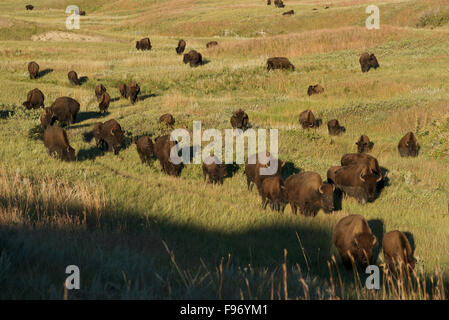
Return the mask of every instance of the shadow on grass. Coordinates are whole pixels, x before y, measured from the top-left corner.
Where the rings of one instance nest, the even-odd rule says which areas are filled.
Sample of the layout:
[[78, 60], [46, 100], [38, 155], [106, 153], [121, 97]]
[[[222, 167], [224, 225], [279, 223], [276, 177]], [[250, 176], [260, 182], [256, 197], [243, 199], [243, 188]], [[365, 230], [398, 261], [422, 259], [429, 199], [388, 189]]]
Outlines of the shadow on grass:
[[76, 121], [77, 123], [90, 119], [97, 119], [105, 117], [110, 114], [109, 112], [103, 113], [92, 111], [82, 111], [84, 112], [79, 112], [76, 117]]
[[138, 101], [143, 101], [149, 98], [155, 97], [159, 96], [159, 95], [155, 93], [151, 93], [151, 94], [140, 95], [137, 100]]
[[82, 85], [90, 79], [86, 76], [83, 76], [78, 79], [80, 87]]
[[15, 112], [12, 110], [0, 110], [0, 119], [7, 119], [11, 118], [14, 114]]
[[38, 73], [37, 78], [39, 78], [43, 77], [48, 74], [54, 71], [54, 70], [50, 68], [47, 68], [39, 72]]
[[77, 159], [78, 161], [93, 160], [98, 157], [104, 155], [104, 152], [95, 146], [94, 146], [87, 149], [80, 149], [77, 155]]

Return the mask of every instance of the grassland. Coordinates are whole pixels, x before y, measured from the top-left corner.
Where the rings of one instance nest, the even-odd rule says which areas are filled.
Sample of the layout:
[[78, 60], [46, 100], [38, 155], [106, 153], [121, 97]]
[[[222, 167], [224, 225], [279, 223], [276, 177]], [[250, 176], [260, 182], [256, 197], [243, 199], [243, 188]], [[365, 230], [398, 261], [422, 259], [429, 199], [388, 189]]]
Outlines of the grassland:
[[[446, 0], [377, 1], [381, 14], [381, 30], [365, 30], [367, 0], [335, 0], [329, 10], [323, 8], [327, 1], [285, 1], [288, 10], [295, 9], [294, 17], [281, 17], [282, 9], [267, 7], [264, 0], [155, 0], [77, 1], [88, 16], [81, 18], [81, 30], [65, 30], [65, 9], [72, 1], [43, 0], [30, 12], [13, 0], [4, 0], [0, 4], [0, 226], [0, 298], [62, 299], [65, 266], [73, 263], [81, 268], [81, 290], [69, 293], [69, 298], [232, 299], [285, 298], [285, 288], [289, 298], [357, 299], [407, 298], [422, 299], [447, 297], [449, 273], [449, 139], [449, 24], [445, 23], [448, 10]], [[154, 137], [168, 130], [156, 121], [162, 113], [173, 113], [178, 126], [191, 129], [193, 120], [201, 120], [204, 128], [227, 129], [232, 112], [239, 108], [245, 109], [254, 128], [279, 128], [280, 158], [301, 170], [319, 172], [324, 179], [328, 167], [338, 164], [342, 154], [356, 151], [355, 141], [364, 132], [375, 142], [372, 153], [387, 170], [388, 185], [374, 202], [363, 206], [352, 200], [343, 201], [342, 210], [329, 215], [320, 212], [315, 218], [291, 215], [289, 206], [281, 213], [261, 209], [258, 194], [247, 191], [242, 167], [220, 187], [204, 183], [199, 165], [186, 165], [178, 179], [163, 174], [158, 163], [142, 166], [134, 145], [130, 145], [117, 156], [101, 153], [86, 138], [95, 122], [116, 118], [129, 137], [144, 134]], [[398, 229], [412, 234], [417, 260], [417, 282], [406, 288], [386, 277], [383, 289], [373, 293], [360, 288], [365, 276], [362, 272], [360, 283], [341, 266], [331, 240], [335, 222], [349, 214], [363, 214], [379, 238], [387, 231]], [[39, 111], [26, 111], [21, 105], [28, 91], [38, 86], [45, 94], [47, 107], [59, 96], [70, 95], [81, 103], [80, 121], [66, 129], [79, 160], [68, 164], [49, 157], [40, 138]], [[113, 99], [119, 97], [118, 83], [135, 79], [142, 87], [141, 100], [134, 105], [123, 99], [112, 102], [106, 117], [99, 116], [94, 94], [95, 85], [103, 83]], [[325, 125], [312, 133], [301, 130], [298, 120], [299, 112], [309, 108], [325, 122], [336, 117], [348, 129], [342, 137], [329, 137]], [[400, 159], [395, 146], [407, 131], [415, 131], [422, 146], [419, 158]], [[174, 51], [179, 38], [187, 40], [187, 49], [198, 49], [209, 62], [198, 68], [190, 69]], [[287, 56], [296, 68], [296, 72], [266, 72], [265, 60], [273, 56]], [[376, 52], [381, 68], [362, 75], [357, 57], [364, 51]], [[36, 80], [29, 80], [26, 65], [33, 60], [51, 71]], [[67, 73], [71, 68], [90, 79], [78, 88], [68, 84]], [[154, 48], [149, 52], [135, 51], [134, 40], [149, 36]], [[57, 32], [93, 37], [91, 41], [63, 41]], [[326, 88], [323, 95], [307, 97], [307, 87], [318, 82]], [[49, 32], [56, 32], [50, 41], [31, 41], [31, 37]], [[219, 42], [218, 48], [206, 49], [205, 43], [213, 39]], [[378, 255], [377, 263], [382, 264], [382, 253]]]

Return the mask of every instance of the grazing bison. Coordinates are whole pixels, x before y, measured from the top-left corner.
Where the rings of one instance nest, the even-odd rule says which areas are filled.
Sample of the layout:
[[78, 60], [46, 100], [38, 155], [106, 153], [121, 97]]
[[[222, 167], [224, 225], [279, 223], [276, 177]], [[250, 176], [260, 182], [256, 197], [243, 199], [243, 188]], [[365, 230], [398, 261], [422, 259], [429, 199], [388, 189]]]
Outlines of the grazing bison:
[[261, 193], [262, 201], [261, 205], [264, 210], [269, 202], [271, 207], [271, 208], [279, 211], [281, 210], [286, 199], [286, 196], [284, 182], [280, 176], [270, 176], [262, 181], [261, 189]]
[[292, 65], [288, 58], [284, 57], [271, 57], [273, 58], [268, 58], [267, 63], [267, 71], [273, 70], [276, 69], [288, 69], [294, 71], [295, 69], [294, 65]]
[[52, 156], [55, 152], [59, 157], [59, 158], [65, 161], [75, 161], [75, 151], [70, 145], [65, 130], [57, 126], [51, 126], [44, 130], [43, 138], [44, 144], [47, 149], [49, 155]]
[[152, 46], [149, 38], [143, 38], [143, 39], [136, 41], [136, 49], [139, 50], [151, 50]]
[[[261, 190], [261, 185], [263, 180], [268, 177], [273, 176], [281, 176], [282, 168], [284, 164], [281, 160], [277, 159], [269, 153], [267, 151], [265, 155], [266, 159], [262, 159], [264, 161], [260, 161], [264, 153], [262, 151], [261, 153], [252, 155], [248, 158], [245, 164], [245, 173], [247, 180], [247, 184], [248, 190], [252, 189], [254, 183], [257, 187], [260, 194]], [[268, 167], [270, 167], [270, 170], [260, 170]], [[276, 172], [263, 172], [266, 171], [270, 171], [276, 169]], [[275, 167], [277, 161], [277, 167]]]
[[159, 120], [161, 123], [165, 123], [168, 126], [173, 126], [175, 124], [175, 120], [172, 114], [167, 113], [160, 116]]
[[68, 125], [73, 124], [76, 120], [77, 113], [79, 113], [80, 105], [77, 101], [72, 98], [68, 97], [61, 97], [57, 98], [49, 108], [44, 108], [44, 111], [41, 115], [40, 119], [42, 125], [44, 129], [53, 124], [57, 120], [62, 123]]
[[34, 8], [34, 6], [32, 5], [26, 5], [26, 10], [33, 10]]
[[303, 129], [313, 128], [317, 128], [319, 125], [319, 121], [317, 121], [312, 111], [310, 110], [306, 110], [302, 112], [301, 112], [299, 117], [299, 121], [302, 126]]
[[359, 153], [365, 153], [370, 151], [373, 147], [373, 143], [372, 143], [367, 135], [361, 135], [357, 142], [356, 141], [357, 148]]
[[378, 182], [382, 180], [382, 176], [373, 173], [367, 165], [361, 164], [353, 165], [344, 166], [334, 172], [334, 180], [335, 186], [347, 196], [356, 198], [359, 203], [363, 204], [373, 201], [375, 196]]
[[107, 91], [105, 87], [102, 84], [98, 84], [100, 85], [97, 85], [95, 89], [95, 94], [98, 102], [99, 100], [100, 102], [100, 99], [103, 93]]
[[334, 229], [333, 238], [333, 242], [339, 253], [344, 266], [349, 270], [352, 266], [352, 260], [356, 265], [360, 264], [364, 267], [372, 263], [373, 252], [373, 248], [377, 246], [377, 238], [373, 235], [368, 223], [362, 215], [349, 215], [339, 220]]
[[119, 89], [121, 97], [125, 98], [126, 99], [128, 98], [127, 93], [127, 85], [123, 83], [121, 83], [119, 87]]
[[320, 94], [324, 92], [324, 88], [319, 84], [315, 84], [317, 85], [310, 85], [308, 88], [307, 94], [310, 96], [314, 94]]
[[202, 167], [204, 180], [206, 180], [207, 175], [208, 177], [208, 182], [211, 183], [218, 183], [223, 184], [223, 180], [225, 176], [226, 178], [227, 173], [226, 168], [226, 164], [221, 163], [220, 159], [219, 159], [215, 156], [210, 156], [204, 160]]
[[282, 0], [274, 0], [275, 7], [280, 8], [286, 7], [285, 6]]
[[127, 93], [126, 94], [129, 98], [132, 104], [134, 105], [137, 99], [137, 97], [140, 92], [140, 88], [138, 84], [134, 82], [133, 82], [129, 84], [126, 89], [127, 89]]
[[358, 153], [349, 153], [351, 154], [346, 154], [342, 156], [341, 161], [341, 165], [344, 166], [355, 165], [359, 164], [368, 166], [371, 172], [372, 172], [377, 175], [382, 176], [382, 172], [377, 159], [371, 155]]
[[150, 164], [154, 157], [154, 146], [152, 140], [147, 136], [142, 136], [136, 141], [137, 151], [141, 160], [142, 164], [146, 164], [144, 163]]
[[291, 209], [293, 214], [297, 214], [298, 207], [301, 213], [307, 216], [315, 216], [321, 208], [327, 213], [331, 213], [334, 209], [334, 187], [329, 184], [323, 183], [320, 174], [313, 172], [303, 172], [301, 173], [295, 174], [287, 178], [285, 182], [285, 186], [288, 202], [290, 203]]
[[405, 272], [413, 270], [415, 266], [416, 260], [413, 256], [413, 252], [410, 244], [405, 234], [400, 231], [396, 230], [395, 231], [391, 231], [385, 234], [383, 238], [382, 244], [385, 261], [389, 269], [394, 273], [399, 272]]
[[236, 111], [235, 111], [231, 117], [230, 121], [233, 129], [240, 129], [244, 131], [247, 129], [249, 119], [247, 114], [241, 109], [240, 109]]
[[399, 142], [398, 146], [398, 150], [401, 157], [414, 157], [418, 156], [419, 150], [420, 150], [420, 146], [413, 132], [408, 132]]
[[100, 98], [99, 105], [100, 113], [106, 113], [110, 103], [111, 99], [110, 95], [105, 91], [101, 96]]
[[206, 44], [206, 48], [210, 48], [216, 46], [218, 46], [218, 42], [216, 41], [211, 41]]
[[24, 103], [23, 101], [23, 106], [27, 109], [37, 109], [41, 107], [43, 108], [44, 106], [44, 102], [45, 98], [43, 93], [37, 88], [35, 88], [27, 93], [27, 99]]
[[180, 41], [179, 39], [178, 46], [176, 48], [176, 53], [179, 55], [183, 53], [185, 49], [186, 45], [186, 41], [182, 39]]
[[359, 60], [361, 67], [362, 72], [367, 72], [372, 68], [377, 69], [379, 66], [377, 59], [374, 54], [370, 54], [366, 52], [361, 55]]
[[294, 15], [294, 10], [292, 10], [282, 13], [283, 16]]
[[102, 150], [105, 149], [109, 152], [114, 152], [114, 154], [118, 154], [119, 150], [121, 149], [124, 133], [121, 128], [120, 124], [114, 119], [111, 119], [103, 123], [99, 122], [94, 125], [93, 131], [93, 135], [95, 139], [97, 147]]
[[[169, 175], [176, 176], [180, 175], [181, 164], [174, 164], [171, 160], [171, 151], [177, 151], [178, 148], [172, 149], [177, 146], [177, 141], [171, 141], [170, 135], [164, 135], [156, 138], [154, 145], [154, 150], [156, 157], [159, 161], [163, 172]], [[177, 156], [177, 154], [173, 154], [173, 156]]]
[[32, 61], [28, 64], [28, 68], [30, 79], [36, 79], [38, 77], [39, 69], [39, 65], [34, 61]]
[[198, 52], [194, 50], [192, 50], [185, 54], [184, 53], [183, 60], [184, 64], [190, 63], [190, 67], [196, 67], [202, 64], [202, 55]]
[[344, 126], [340, 126], [340, 125], [337, 119], [333, 119], [329, 121], [327, 125], [328, 127], [328, 131], [330, 135], [339, 135], [345, 132], [346, 130]]
[[78, 85], [80, 84], [77, 73], [73, 70], [68, 73], [68, 78], [71, 84], [74, 85]]

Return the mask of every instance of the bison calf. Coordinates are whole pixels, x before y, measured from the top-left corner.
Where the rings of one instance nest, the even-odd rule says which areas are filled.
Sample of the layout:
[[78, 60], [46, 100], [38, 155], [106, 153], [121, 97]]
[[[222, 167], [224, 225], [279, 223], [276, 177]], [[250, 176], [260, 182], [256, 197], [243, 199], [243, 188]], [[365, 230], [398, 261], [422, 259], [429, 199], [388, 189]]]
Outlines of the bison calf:
[[39, 69], [39, 65], [35, 62], [33, 61], [28, 64], [28, 68], [30, 79], [36, 79], [38, 77]]
[[94, 125], [93, 131], [93, 135], [95, 139], [97, 147], [102, 150], [105, 149], [109, 152], [114, 152], [114, 154], [118, 154], [118, 153], [121, 148], [124, 134], [119, 123], [115, 119], [111, 119], [103, 123], [100, 122]]
[[413, 132], [408, 132], [399, 142], [398, 146], [398, 150], [401, 157], [417, 157], [420, 149], [420, 146]]
[[327, 125], [328, 127], [328, 131], [330, 135], [339, 135], [345, 132], [346, 130], [344, 126], [340, 126], [340, 125], [337, 119], [333, 119], [329, 121]]
[[184, 64], [190, 63], [190, 67], [196, 67], [202, 64], [202, 55], [198, 52], [194, 50], [192, 50], [185, 54], [184, 53], [183, 60]]
[[352, 266], [353, 260], [355, 265], [360, 264], [365, 267], [372, 264], [373, 250], [377, 245], [377, 238], [373, 235], [368, 223], [362, 215], [350, 215], [339, 220], [334, 229], [333, 238], [333, 242], [339, 253], [344, 266], [349, 270]]
[[247, 129], [249, 118], [247, 114], [241, 109], [240, 109], [236, 111], [235, 111], [231, 117], [230, 121], [233, 129], [240, 129], [244, 131]]
[[185, 49], [186, 45], [186, 41], [182, 39], [180, 41], [179, 39], [178, 46], [176, 48], [176, 53], [179, 55], [183, 53]]
[[218, 42], [216, 41], [211, 41], [206, 44], [206, 48], [210, 48], [216, 46], [218, 46]]
[[137, 151], [143, 165], [145, 163], [150, 164], [154, 157], [154, 146], [152, 140], [147, 136], [142, 136], [136, 141]]
[[361, 135], [357, 142], [355, 144], [357, 145], [357, 149], [359, 153], [365, 153], [370, 151], [371, 150], [372, 150], [374, 144], [370, 141], [369, 137], [365, 135]]
[[160, 116], [159, 120], [161, 123], [165, 123], [168, 126], [173, 126], [175, 123], [175, 119], [172, 114], [167, 113]]
[[273, 176], [280, 176], [282, 172], [282, 168], [284, 164], [281, 160], [277, 159], [268, 152], [265, 153], [261, 152], [262, 153], [251, 155], [245, 163], [245, 172], [247, 183], [248, 190], [252, 189], [254, 183], [261, 194], [261, 185], [264, 179]]
[[397, 230], [391, 231], [385, 234], [383, 238], [382, 244], [385, 261], [389, 269], [394, 273], [399, 272], [407, 272], [414, 269], [416, 260], [413, 256], [412, 248], [405, 234]]
[[27, 99], [24, 103], [23, 101], [23, 106], [27, 109], [37, 109], [41, 107], [43, 108], [44, 106], [44, 102], [45, 98], [42, 92], [37, 88], [35, 88], [27, 93]]
[[374, 54], [370, 54], [366, 52], [360, 56], [359, 60], [361, 67], [362, 72], [367, 72], [372, 68], [377, 69], [379, 66], [377, 59]]
[[301, 112], [299, 117], [299, 121], [303, 129], [316, 128], [320, 127], [319, 126], [319, 122], [315, 117], [312, 111], [310, 110], [306, 110], [302, 112]]
[[278, 69], [286, 69], [294, 71], [295, 69], [294, 65], [292, 64], [291, 63], [288, 58], [284, 57], [272, 57], [267, 60], [267, 71]]
[[307, 92], [308, 96], [310, 96], [314, 94], [320, 94], [324, 92], [324, 88], [319, 84], [315, 84], [317, 85], [310, 85], [308, 88]]
[[215, 156], [208, 156], [204, 161], [202, 167], [204, 180], [206, 180], [207, 175], [208, 177], [208, 182], [211, 183], [218, 183], [223, 184], [223, 180], [226, 175], [227, 175], [226, 164], [222, 164], [220, 160]]
[[75, 161], [75, 151], [70, 145], [65, 130], [57, 126], [51, 126], [45, 130], [43, 136], [44, 145], [47, 149], [48, 154], [51, 156], [55, 153], [57, 154], [59, 158], [65, 161]]
[[271, 207], [271, 209], [281, 211], [286, 198], [284, 182], [280, 176], [272, 176], [263, 180], [261, 187], [261, 193], [262, 201], [261, 205], [264, 210], [269, 202]]
[[148, 37], [140, 40], [136, 41], [136, 49], [139, 50], [151, 50], [151, 48], [152, 48], [150, 39]]

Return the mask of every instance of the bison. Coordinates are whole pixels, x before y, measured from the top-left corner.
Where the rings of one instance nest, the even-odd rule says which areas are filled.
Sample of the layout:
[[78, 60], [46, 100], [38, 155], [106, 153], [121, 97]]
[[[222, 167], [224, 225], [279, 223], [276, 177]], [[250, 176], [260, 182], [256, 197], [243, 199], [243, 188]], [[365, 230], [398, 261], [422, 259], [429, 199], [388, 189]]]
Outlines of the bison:
[[235, 111], [231, 117], [230, 121], [233, 129], [240, 129], [244, 131], [247, 129], [249, 119], [247, 114], [241, 109], [240, 109], [236, 111]]
[[367, 222], [363, 216], [357, 214], [353, 214], [340, 219], [335, 226], [333, 234], [333, 242], [339, 253], [343, 264], [347, 269], [351, 269], [353, 260], [356, 265], [360, 264], [365, 267], [372, 264], [373, 250], [377, 245], [377, 238], [372, 232]]
[[148, 37], [140, 40], [136, 41], [136, 49], [139, 50], [151, 50], [152, 46], [151, 45], [150, 39]]
[[327, 213], [331, 213], [334, 209], [334, 187], [331, 185], [323, 182], [320, 175], [317, 173], [308, 171], [292, 175], [285, 180], [285, 188], [288, 202], [289, 202], [293, 214], [297, 214], [297, 209], [306, 216], [315, 216], [321, 208]]
[[135, 142], [137, 147], [137, 151], [141, 160], [142, 164], [146, 164], [144, 163], [150, 164], [153, 159], [155, 154], [154, 151], [154, 145], [150, 137], [146, 136], [142, 136]]
[[356, 165], [352, 165], [344, 166], [334, 172], [334, 180], [335, 186], [347, 196], [356, 198], [359, 203], [364, 204], [368, 202], [372, 202], [374, 200], [377, 188], [377, 183], [382, 180], [382, 176], [373, 173], [367, 165], [363, 164]]
[[396, 230], [389, 232], [385, 234], [383, 238], [382, 245], [385, 261], [389, 269], [394, 273], [399, 272], [407, 273], [409, 271], [413, 270], [415, 266], [416, 260], [413, 256], [413, 252], [410, 244], [407, 238], [403, 232]]
[[202, 64], [202, 55], [198, 52], [194, 50], [192, 50], [185, 54], [184, 53], [183, 60], [184, 64], [190, 63], [190, 67], [196, 67]]
[[357, 149], [359, 153], [364, 153], [368, 152], [372, 150], [374, 144], [371, 142], [368, 136], [363, 134], [364, 135], [361, 135], [357, 142], [355, 144], [357, 145]]
[[286, 7], [285, 6], [282, 0], [274, 0], [275, 7], [280, 8]]
[[58, 156], [58, 157], [64, 161], [75, 161], [75, 151], [70, 145], [68, 140], [67, 135], [65, 130], [57, 126], [51, 126], [44, 130], [43, 138], [44, 144], [47, 149], [49, 155], [52, 156], [55, 152]]
[[176, 53], [179, 55], [183, 53], [185, 49], [186, 45], [186, 41], [182, 39], [180, 41], [179, 39], [178, 46], [176, 48]]
[[68, 97], [61, 97], [57, 98], [49, 108], [44, 108], [44, 111], [41, 115], [40, 119], [42, 125], [45, 130], [49, 125], [53, 125], [56, 120], [67, 125], [75, 123], [77, 114], [80, 109], [80, 105], [75, 99]]
[[398, 146], [398, 150], [401, 157], [417, 157], [420, 149], [420, 146], [413, 132], [408, 132], [399, 142]]
[[210, 48], [216, 46], [218, 46], [218, 42], [216, 41], [211, 41], [206, 44], [206, 48]]
[[282, 13], [283, 17], [284, 16], [294, 15], [294, 10], [292, 10]]
[[[169, 175], [176, 176], [180, 175], [181, 164], [176, 164], [171, 161], [172, 149], [175, 153], [177, 150], [177, 141], [172, 141], [169, 134], [156, 138], [154, 145], [154, 150], [156, 157], [159, 161], [162, 168], [162, 171]], [[177, 154], [173, 154], [173, 156], [178, 156]]]
[[98, 84], [100, 85], [97, 85], [95, 89], [95, 94], [98, 102], [99, 101], [100, 101], [102, 94], [107, 91], [105, 87], [104, 88], [103, 84]]
[[207, 175], [208, 177], [208, 182], [211, 183], [218, 183], [223, 184], [223, 180], [225, 176], [226, 178], [227, 173], [226, 164], [221, 163], [220, 159], [219, 159], [215, 156], [209, 156], [209, 157], [205, 159], [202, 166], [203, 176], [204, 180], [206, 180]]
[[93, 131], [93, 135], [95, 139], [97, 148], [101, 150], [105, 149], [109, 152], [114, 152], [114, 154], [118, 154], [119, 150], [121, 149], [124, 133], [121, 128], [120, 124], [114, 119], [111, 119], [103, 123], [99, 122], [94, 125]]
[[345, 132], [346, 130], [344, 126], [340, 126], [340, 125], [337, 119], [333, 119], [329, 121], [327, 125], [328, 127], [328, 131], [330, 135], [339, 135]]
[[295, 69], [294, 65], [292, 64], [291, 63], [288, 58], [284, 57], [273, 57], [267, 59], [267, 71], [278, 69], [288, 69], [294, 71]]
[[72, 70], [73, 71], [69, 71], [68, 76], [68, 78], [71, 84], [74, 85], [80, 85], [80, 80], [79, 82], [78, 76], [76, 72]]
[[161, 123], [165, 123], [168, 126], [173, 126], [175, 123], [175, 119], [172, 114], [167, 113], [160, 116], [159, 120]]
[[29, 5], [24, 6], [26, 7], [26, 10], [33, 10], [34, 8], [34, 6], [29, 4]]
[[28, 68], [30, 79], [36, 79], [38, 77], [39, 69], [39, 65], [34, 61], [32, 61], [28, 64]]
[[306, 110], [302, 112], [301, 112], [299, 117], [299, 121], [303, 129], [315, 128], [319, 127], [319, 122], [315, 117], [312, 111], [310, 110]]
[[27, 109], [37, 109], [41, 107], [44, 108], [44, 102], [45, 98], [43, 93], [37, 88], [36, 88], [32, 90], [30, 90], [27, 94], [27, 99], [22, 105]]
[[324, 88], [319, 84], [315, 84], [317, 85], [310, 85], [308, 88], [307, 92], [308, 96], [310, 96], [314, 94], [320, 94], [324, 92]]
[[271, 208], [279, 211], [281, 210], [286, 199], [286, 196], [284, 182], [280, 176], [270, 176], [262, 181], [261, 188], [261, 193], [262, 201], [261, 205], [264, 210], [269, 202], [271, 207]]
[[[245, 163], [245, 172], [247, 183], [248, 190], [252, 190], [254, 183], [257, 187], [260, 194], [262, 181], [266, 178], [270, 176], [280, 176], [281, 174], [284, 163], [280, 160], [271, 155], [267, 151], [265, 154], [266, 159], [262, 159], [265, 161], [260, 161], [263, 156], [262, 151], [261, 153], [252, 155], [249, 157]], [[276, 172], [265, 172], [270, 171], [276, 169]], [[275, 168], [276, 162], [277, 160], [277, 167]], [[266, 169], [270, 167], [270, 169]], [[265, 169], [267, 170], [260, 170]]]
[[336, 171], [343, 167], [341, 166], [333, 166], [329, 168], [327, 172], [327, 182], [330, 184], [335, 185], [335, 175]]
[[127, 85], [123, 83], [122, 82], [119, 86], [119, 90], [121, 97], [122, 97], [126, 99], [128, 98], [127, 93]]
[[377, 159], [371, 155], [359, 153], [349, 153], [351, 154], [346, 154], [342, 156], [341, 161], [341, 165], [343, 166], [347, 166], [352, 165], [361, 164], [365, 165], [369, 167], [370, 171], [377, 175], [382, 176], [382, 172]]
[[83, 10], [80, 10], [79, 13], [80, 16], [85, 16], [86, 14], [87, 13]]
[[99, 105], [100, 113], [106, 113], [108, 108], [111, 101], [111, 98], [109, 94], [105, 91], [101, 96], [100, 98]]
[[140, 92], [140, 88], [138, 84], [134, 82], [131, 82], [126, 88], [127, 92], [126, 94], [129, 99], [130, 99], [131, 103], [132, 104], [134, 105], [137, 99], [137, 97]]
[[379, 66], [377, 59], [374, 54], [370, 54], [366, 52], [360, 56], [359, 60], [361, 67], [362, 72], [367, 72], [372, 68], [377, 69]]

